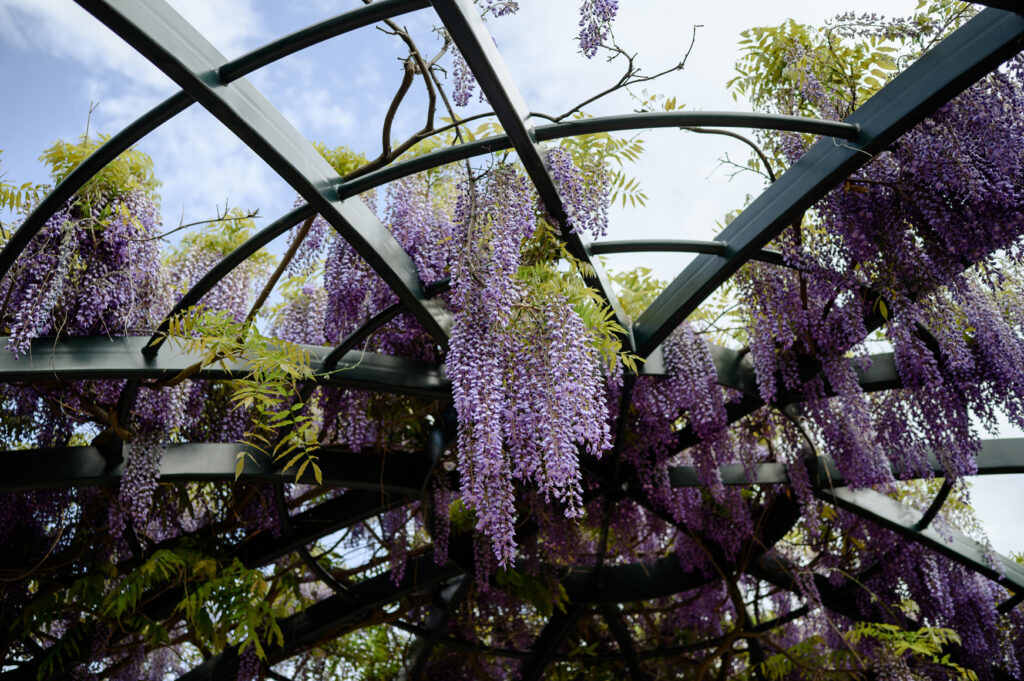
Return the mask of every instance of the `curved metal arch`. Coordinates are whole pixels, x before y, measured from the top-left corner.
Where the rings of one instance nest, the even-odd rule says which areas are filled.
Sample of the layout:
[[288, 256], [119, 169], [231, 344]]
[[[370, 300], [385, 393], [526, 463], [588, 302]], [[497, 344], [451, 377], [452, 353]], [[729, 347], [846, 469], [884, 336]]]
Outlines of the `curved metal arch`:
[[467, 597], [473, 582], [468, 575], [463, 574], [456, 577], [441, 588], [422, 628], [416, 635], [416, 639], [413, 643], [406, 663], [400, 671], [396, 681], [406, 681], [420, 679], [434, 649], [441, 641], [446, 628], [453, 616], [455, 608]]
[[[40, 203], [25, 219], [0, 251], [0, 281], [4, 278], [19, 255], [52, 215], [97, 173], [118, 156], [158, 127], [189, 107], [195, 101], [186, 91], [179, 91], [144, 114], [97, 149], [67, 175]], [[428, 0], [377, 0], [374, 4], [343, 13], [290, 34], [225, 63], [217, 69], [222, 82], [226, 84], [273, 62], [307, 47], [375, 22], [429, 6]]]
[[[587, 246], [590, 253], [594, 255], [646, 252], [669, 252], [703, 254], [722, 256], [727, 254], [728, 244], [722, 241], [710, 240], [624, 240], [620, 241], [605, 241], [593, 242]], [[774, 250], [764, 248], [759, 250], [751, 256], [751, 260], [779, 266], [785, 266], [782, 254]]]
[[426, 298], [414, 263], [392, 234], [362, 202], [341, 200], [334, 189], [341, 178], [319, 153], [246, 79], [237, 79], [228, 84], [222, 82], [216, 70], [227, 61], [202, 35], [161, 0], [76, 0], [87, 10], [158, 67], [256, 153], [282, 178], [310, 203], [386, 282], [440, 345], [446, 345], [451, 318], [439, 301]]
[[[847, 139], [856, 129], [852, 125], [816, 119], [757, 113], [721, 112], [644, 112], [598, 117], [537, 126], [533, 129], [538, 142], [551, 141], [577, 135], [662, 128], [711, 127], [722, 126], [787, 131], [805, 131]], [[486, 154], [515, 149], [509, 135], [503, 134], [454, 145], [412, 158], [396, 162], [367, 174], [344, 182], [337, 187], [342, 196], [351, 196], [412, 174]]]
[[[853, 490], [847, 487], [828, 488], [818, 486], [815, 491], [817, 496], [837, 506], [881, 525], [942, 554], [951, 560], [998, 583], [1018, 595], [1024, 593], [1024, 567], [1014, 560], [999, 553], [989, 552], [985, 546], [952, 527], [944, 528], [945, 537], [931, 526], [921, 527], [924, 514], [872, 489], [866, 488]], [[989, 558], [995, 559], [997, 564], [993, 566]]]
[[700, 255], [671, 283], [639, 317], [634, 326], [638, 355], [647, 356], [708, 296], [756, 252], [844, 178], [933, 111], [1020, 50], [1024, 44], [1024, 17], [996, 9], [986, 9], [950, 35], [880, 90], [848, 118], [847, 122], [861, 126], [857, 139], [841, 145], [827, 139], [821, 140], [726, 227], [718, 238], [728, 244], [726, 256]]

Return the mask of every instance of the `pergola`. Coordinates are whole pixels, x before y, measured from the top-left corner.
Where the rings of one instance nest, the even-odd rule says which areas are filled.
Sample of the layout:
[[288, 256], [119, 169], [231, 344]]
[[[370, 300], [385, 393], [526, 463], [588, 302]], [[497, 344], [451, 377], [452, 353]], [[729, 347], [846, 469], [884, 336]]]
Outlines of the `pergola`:
[[[700, 112], [639, 113], [537, 125], [505, 67], [499, 52], [470, 0], [380, 0], [297, 31], [230, 61], [161, 0], [77, 0], [80, 4], [182, 88], [111, 138], [65, 178], [27, 216], [0, 252], [0, 277], [5, 276], [43, 225], [97, 172], [146, 135], [197, 102], [262, 158], [304, 201], [262, 229], [217, 264], [177, 302], [172, 315], [192, 307], [229, 273], [273, 240], [314, 215], [321, 215], [392, 288], [400, 302], [378, 313], [336, 347], [307, 347], [319, 381], [358, 390], [450, 400], [451, 384], [441, 364], [357, 351], [366, 338], [401, 313], [411, 313], [441, 347], [446, 346], [452, 318], [439, 297], [449, 282], [425, 282], [386, 226], [358, 201], [358, 194], [425, 170], [503, 150], [514, 150], [551, 215], [565, 225], [564, 202], [546, 159], [543, 142], [590, 133], [659, 128], [747, 128], [802, 132], [821, 136], [820, 142], [774, 182], [712, 241], [585, 241], [565, 229], [561, 235], [570, 254], [594, 267], [587, 284], [601, 292], [625, 330], [624, 345], [647, 360], [640, 373], [663, 373], [660, 345], [674, 329], [743, 265], [753, 260], [786, 266], [768, 244], [808, 208], [914, 125], [1024, 48], [1024, 17], [1016, 0], [997, 0], [904, 71], [843, 122], [752, 113]], [[686, 572], [672, 555], [647, 564], [580, 566], [565, 573], [566, 608], [551, 615], [530, 649], [482, 649], [450, 635], [447, 628], [473, 582], [472, 549], [453, 543], [449, 563], [437, 566], [429, 555], [412, 558], [399, 584], [384, 573], [351, 585], [338, 582], [309, 549], [318, 540], [391, 509], [426, 500], [436, 464], [455, 438], [456, 416], [452, 409], [434, 426], [423, 451], [390, 454], [325, 447], [316, 452], [323, 467], [323, 485], [346, 490], [334, 498], [288, 516], [282, 490], [295, 476], [270, 464], [248, 459], [238, 480], [276, 488], [283, 536], [252, 536], [226, 552], [253, 568], [297, 552], [309, 571], [336, 593], [280, 622], [285, 643], [267, 647], [270, 665], [284, 662], [301, 650], [371, 623], [380, 609], [397, 607], [415, 596], [430, 603], [427, 618], [405, 618], [396, 623], [414, 639], [406, 659], [407, 678], [419, 678], [431, 657], [442, 646], [522, 659], [521, 679], [541, 679], [554, 662], [567, 659], [579, 664], [624, 664], [632, 679], [646, 679], [645, 661], [716, 647], [721, 641], [707, 639], [682, 648], [652, 649], [633, 639], [622, 615], [622, 604], [683, 594], [718, 577]], [[361, 27], [418, 10], [433, 10], [467, 61], [505, 134], [463, 143], [390, 164], [346, 182], [245, 77], [278, 59]], [[92, 379], [126, 379], [117, 407], [121, 422], [128, 422], [141, 381], [172, 378], [200, 359], [164, 343], [169, 317], [151, 337], [37, 339], [26, 358], [0, 352], [0, 381], [22, 383]], [[940, 533], [931, 526], [952, 488], [946, 482], [924, 514], [872, 489], [848, 489], [831, 460], [808, 460], [819, 498], [896, 531], [1001, 584], [1013, 594], [999, 607], [1004, 612], [1024, 601], [1024, 566], [1001, 555], [994, 566], [985, 547], [954, 529]], [[9, 451], [0, 491], [12, 492], [116, 483], [126, 468], [124, 442], [109, 445]], [[662, 250], [699, 254], [634, 322], [628, 321], [597, 255]], [[168, 446], [160, 468], [160, 481], [233, 481], [238, 444], [192, 442]], [[796, 590], [788, 564], [767, 554], [800, 517], [796, 502], [780, 500], [767, 510], [747, 567], [749, 575], [784, 589]], [[727, 408], [734, 421], [762, 407], [749, 356], [725, 348], [713, 347], [719, 383], [743, 394]], [[600, 461], [584, 456], [580, 464], [610, 502], [625, 498], [652, 507], [630, 466], [619, 465], [617, 448]], [[979, 474], [1024, 473], [1024, 440], [986, 440], [978, 462]], [[561, 647], [583, 619], [602, 619], [617, 651], [584, 657], [565, 655]], [[738, 464], [720, 471], [725, 485], [788, 485], [784, 464], [757, 465], [753, 482]], [[864, 391], [890, 390], [901, 385], [891, 354], [879, 354], [859, 378]], [[234, 678], [239, 664], [238, 652], [229, 646], [180, 678]], [[822, 606], [857, 620], [859, 610], [849, 588], [819, 580]], [[42, 651], [0, 672], [1, 680], [36, 680]], [[245, 366], [206, 367], [191, 380], [220, 380], [245, 374]], [[673, 487], [699, 486], [695, 469], [679, 466], [668, 471]], [[147, 606], [154, 620], [170, 615], [171, 596]], [[812, 606], [756, 627], [764, 632], [806, 613]], [[693, 443], [683, 430], [679, 449]]]

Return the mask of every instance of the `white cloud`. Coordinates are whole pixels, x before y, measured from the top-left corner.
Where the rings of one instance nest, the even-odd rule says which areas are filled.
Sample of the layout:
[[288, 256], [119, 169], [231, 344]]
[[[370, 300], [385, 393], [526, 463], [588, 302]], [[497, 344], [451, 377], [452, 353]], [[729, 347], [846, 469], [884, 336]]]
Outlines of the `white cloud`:
[[145, 139], [138, 147], [153, 157], [158, 177], [162, 180], [163, 212], [166, 222], [176, 224], [184, 211], [185, 222], [213, 217], [218, 205], [222, 210], [226, 200], [229, 207], [238, 206], [248, 209], [260, 209], [261, 214], [272, 219], [289, 208], [294, 194], [272, 170], [229, 131], [204, 110], [194, 106], [176, 117]]
[[264, 20], [256, 8], [253, 0], [219, 0], [215, 3], [208, 0], [168, 0], [169, 4], [177, 11], [220, 51], [230, 59], [258, 46], [257, 40], [264, 37]]
[[99, 67], [128, 77], [137, 85], [158, 89], [167, 89], [170, 81], [144, 58], [98, 21], [70, 0], [48, 0], [41, 2], [30, 0], [0, 0], [0, 38], [23, 50], [41, 50], [55, 57], [76, 61], [86, 65]]
[[333, 140], [350, 134], [355, 126], [356, 120], [351, 108], [337, 103], [328, 92], [321, 89], [303, 88], [288, 98], [288, 103], [281, 109], [287, 119], [309, 139]]
[[[120, 38], [71, 0], [0, 0], [0, 39], [22, 50], [41, 50], [55, 57], [76, 61], [93, 68], [99, 68], [129, 78], [134, 85], [164, 91], [173, 87], [168, 78]], [[214, 3], [207, 0], [172, 0], [171, 4], [219, 49], [231, 57], [255, 46], [255, 40], [262, 35], [262, 22], [251, 0], [226, 0]]]

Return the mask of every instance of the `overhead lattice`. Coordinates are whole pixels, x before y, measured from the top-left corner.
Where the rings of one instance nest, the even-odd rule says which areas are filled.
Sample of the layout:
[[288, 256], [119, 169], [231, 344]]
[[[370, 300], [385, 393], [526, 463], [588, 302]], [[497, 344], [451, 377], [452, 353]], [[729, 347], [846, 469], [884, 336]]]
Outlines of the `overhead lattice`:
[[[108, 162], [196, 102], [244, 142], [302, 197], [303, 203], [268, 225], [216, 265], [176, 305], [172, 315], [195, 304], [236, 267], [280, 235], [316, 214], [322, 215], [395, 292], [400, 302], [378, 314], [336, 348], [310, 348], [313, 368], [322, 381], [360, 390], [448, 399], [452, 385], [439, 364], [355, 351], [363, 339], [402, 312], [410, 312], [442, 348], [447, 344], [452, 319], [438, 295], [448, 282], [421, 282], [412, 259], [356, 195], [414, 173], [506, 149], [514, 150], [551, 215], [565, 225], [564, 201], [544, 154], [544, 142], [587, 133], [656, 128], [752, 128], [813, 133], [822, 140], [772, 184], [712, 241], [586, 242], [566, 229], [561, 235], [570, 254], [594, 267], [588, 282], [603, 295], [626, 331], [624, 344], [650, 361], [643, 372], [659, 373], [659, 344], [742, 265], [754, 259], [784, 265], [766, 245], [810, 206], [921, 120], [1024, 47], [1024, 20], [1011, 0], [996, 2], [940, 43], [842, 122], [772, 115], [701, 112], [645, 113], [536, 125], [470, 0], [381, 0], [298, 31], [233, 60], [226, 60], [206, 39], [161, 0], [77, 0], [86, 9], [163, 71], [182, 89], [109, 139], [34, 208], [0, 252], [0, 277], [8, 274], [24, 249], [60, 207]], [[437, 150], [345, 181], [244, 76], [287, 55], [380, 20], [419, 10], [435, 11], [469, 65], [506, 134]], [[413, 558], [397, 585], [386, 573], [349, 586], [337, 583], [307, 550], [317, 540], [391, 508], [427, 500], [433, 469], [455, 436], [455, 415], [450, 408], [447, 419], [435, 425], [423, 451], [387, 455], [322, 448], [323, 485], [345, 488], [343, 495], [287, 516], [280, 540], [259, 534], [224, 549], [250, 566], [260, 566], [296, 550], [337, 594], [281, 621], [284, 644], [268, 647], [269, 663], [281, 663], [301, 650], [370, 623], [382, 608], [414, 602], [429, 615], [399, 622], [416, 640], [406, 667], [417, 678], [437, 647], [474, 648], [446, 632], [472, 581], [473, 560], [465, 547], [453, 547], [449, 563], [437, 567], [429, 555]], [[530, 648], [475, 650], [522, 660], [521, 679], [539, 679], [556, 660], [569, 659], [581, 664], [624, 663], [633, 679], [645, 679], [644, 661], [718, 646], [717, 640], [695, 642], [687, 648], [651, 649], [632, 639], [621, 604], [682, 594], [718, 577], [685, 571], [671, 555], [652, 564], [579, 566], [563, 576], [567, 607], [551, 616]], [[24, 383], [101, 378], [128, 379], [117, 408], [126, 423], [142, 381], [173, 378], [199, 359], [163, 344], [167, 319], [152, 337], [38, 340], [27, 359], [0, 352], [0, 381]], [[945, 485], [924, 515], [876, 491], [847, 489], [831, 462], [819, 460], [813, 482], [822, 499], [901, 533], [1002, 584], [1014, 594], [1003, 606], [1006, 610], [1024, 599], [1024, 568], [1005, 556], [993, 562], [983, 546], [954, 530], [939, 533], [930, 525], [950, 490]], [[116, 483], [126, 466], [115, 448], [85, 447], [7, 452], [0, 492]], [[597, 257], [604, 253], [657, 250], [699, 254], [633, 324], [628, 320]], [[163, 481], [234, 480], [237, 445], [196, 442], [168, 447], [160, 472]], [[746, 570], [753, 577], [785, 589], [796, 588], [788, 566], [767, 555], [800, 516], [795, 502], [782, 497], [767, 512]], [[713, 353], [720, 383], [744, 394], [729, 410], [734, 421], [762, 406], [749, 357], [718, 347]], [[653, 506], [629, 467], [619, 466], [614, 454], [600, 461], [587, 458], [582, 464], [610, 500], [626, 498]], [[978, 462], [981, 474], [1024, 472], [1024, 441], [987, 441]], [[561, 645], [578, 627], [596, 616], [615, 645], [594, 657], [566, 657]], [[739, 467], [722, 469], [725, 485], [788, 485], [790, 477], [782, 464], [762, 464], [750, 475]], [[881, 355], [859, 377], [865, 391], [889, 390], [900, 385], [891, 355]], [[230, 646], [181, 678], [233, 678], [240, 660]], [[824, 580], [819, 586], [822, 606], [857, 619], [851, 593]], [[248, 460], [239, 480], [278, 486], [293, 479], [290, 473]], [[42, 656], [0, 673], [0, 679], [36, 679]], [[696, 470], [679, 466], [668, 471], [673, 487], [700, 485]], [[245, 372], [244, 367], [202, 370], [193, 380], [218, 379]], [[157, 599], [147, 607], [155, 619], [167, 614], [170, 603]]]

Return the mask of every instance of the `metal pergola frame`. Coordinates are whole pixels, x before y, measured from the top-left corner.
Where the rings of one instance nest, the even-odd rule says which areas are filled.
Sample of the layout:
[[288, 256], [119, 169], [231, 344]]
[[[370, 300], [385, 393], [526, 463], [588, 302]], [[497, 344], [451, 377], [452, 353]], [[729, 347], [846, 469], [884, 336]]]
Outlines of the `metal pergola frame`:
[[[293, 33], [230, 61], [162, 0], [76, 0], [182, 88], [108, 140], [51, 191], [24, 220], [0, 252], [0, 277], [6, 276], [21, 253], [54, 213], [97, 172], [150, 132], [198, 102], [281, 176], [306, 201], [271, 223], [219, 262], [181, 300], [152, 337], [37, 339], [23, 360], [0, 352], [0, 381], [17, 382], [111, 378], [128, 379], [118, 407], [123, 417], [131, 410], [140, 380], [171, 378], [199, 359], [162, 343], [171, 316], [193, 305], [237, 266], [290, 228], [319, 213], [393, 289], [400, 302], [374, 316], [336, 348], [307, 347], [319, 381], [346, 388], [449, 400], [450, 384], [442, 365], [353, 351], [367, 336], [404, 311], [412, 314], [440, 347], [446, 347], [452, 319], [439, 297], [449, 282], [421, 282], [412, 260], [380, 220], [355, 197], [362, 192], [423, 170], [503, 150], [514, 150], [551, 215], [563, 226], [561, 236], [569, 252], [595, 270], [587, 284], [600, 291], [624, 329], [623, 346], [650, 360], [641, 373], [661, 374], [660, 343], [744, 263], [755, 259], [782, 267], [780, 255], [764, 247], [810, 206], [922, 119], [1024, 48], [1024, 17], [1016, 0], [997, 0], [928, 52], [842, 122], [760, 114], [689, 112], [631, 114], [536, 126], [471, 0], [380, 0]], [[467, 62], [506, 134], [452, 146], [383, 167], [346, 182], [244, 76], [292, 53], [378, 21], [425, 9], [434, 10]], [[567, 229], [562, 196], [546, 160], [543, 142], [586, 133], [697, 126], [780, 130], [817, 134], [823, 138], [711, 241], [608, 241], [588, 244]], [[624, 622], [621, 604], [679, 594], [718, 578], [685, 571], [672, 555], [650, 564], [596, 566], [571, 570], [561, 580], [569, 599], [564, 611], [551, 615], [531, 650], [484, 649], [445, 634], [472, 581], [472, 551], [464, 546], [452, 546], [450, 563], [437, 567], [430, 556], [412, 559], [398, 585], [386, 573], [346, 588], [324, 577], [336, 594], [281, 621], [285, 644], [267, 648], [271, 665], [354, 627], [381, 608], [416, 594], [431, 596], [427, 620], [400, 624], [415, 638], [406, 663], [408, 678], [419, 678], [435, 649], [442, 646], [522, 659], [523, 681], [539, 680], [552, 662], [568, 659], [581, 664], [621, 662], [634, 680], [648, 678], [643, 661], [718, 645], [717, 639], [664, 650], [639, 650]], [[256, 533], [226, 550], [249, 566], [260, 566], [296, 550], [315, 571], [318, 564], [306, 548], [316, 540], [380, 513], [424, 498], [436, 464], [456, 435], [452, 409], [433, 429], [423, 452], [387, 455], [327, 448], [318, 450], [326, 485], [346, 488], [339, 496], [288, 517], [280, 540]], [[808, 462], [820, 498], [923, 544], [1003, 585], [1011, 593], [1004, 610], [1024, 600], [1024, 567], [1001, 555], [994, 569], [983, 546], [953, 529], [938, 533], [930, 524], [950, 491], [947, 483], [924, 514], [872, 490], [846, 488], [832, 462], [819, 458]], [[124, 473], [125, 463], [94, 446], [5, 452], [9, 472], [0, 483], [1, 492], [113, 483]], [[698, 255], [635, 322], [630, 324], [597, 257], [605, 253], [672, 251]], [[746, 547], [750, 575], [784, 589], [797, 590], [790, 566], [766, 553], [800, 518], [796, 502], [780, 496], [762, 510], [764, 521], [755, 546]], [[197, 443], [169, 446], [159, 474], [163, 481], [233, 480], [238, 445]], [[744, 394], [728, 410], [734, 421], [762, 406], [749, 357], [714, 346], [719, 383]], [[607, 502], [626, 496], [654, 512], [653, 505], [616, 449], [601, 462], [584, 457], [582, 467], [602, 483]], [[586, 659], [561, 655], [560, 647], [582, 617], [602, 617], [619, 651]], [[1024, 473], [1024, 440], [985, 441], [978, 463], [980, 474]], [[785, 485], [790, 481], [787, 466], [768, 462], [748, 471], [737, 465], [721, 468], [725, 485]], [[899, 381], [891, 355], [880, 355], [858, 376], [865, 391], [897, 389]], [[180, 679], [233, 678], [239, 663], [238, 651], [229, 647]], [[855, 618], [859, 612], [849, 587], [835, 587], [823, 579], [816, 581], [824, 607]], [[247, 460], [240, 480], [277, 486], [295, 478], [270, 465]], [[674, 487], [701, 485], [696, 469], [676, 466], [667, 472]], [[0, 674], [0, 681], [37, 678], [39, 659]], [[246, 374], [243, 365], [193, 375], [195, 380], [220, 380]], [[809, 610], [810, 604], [789, 616], [757, 626], [768, 631]], [[627, 379], [621, 402], [628, 405], [633, 383]], [[692, 444], [692, 435], [681, 433], [679, 448]], [[722, 554], [715, 561], [727, 571], [732, 563]], [[943, 475], [936, 460], [930, 472]]]

